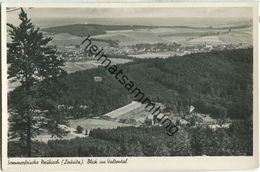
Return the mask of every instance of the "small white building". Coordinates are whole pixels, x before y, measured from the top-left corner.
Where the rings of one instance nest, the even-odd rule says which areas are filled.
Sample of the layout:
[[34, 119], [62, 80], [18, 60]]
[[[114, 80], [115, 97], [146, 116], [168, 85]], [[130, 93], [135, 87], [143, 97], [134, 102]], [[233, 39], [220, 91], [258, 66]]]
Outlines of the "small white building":
[[94, 76], [94, 81], [97, 82], [101, 82], [102, 81], [102, 77], [98, 76]]

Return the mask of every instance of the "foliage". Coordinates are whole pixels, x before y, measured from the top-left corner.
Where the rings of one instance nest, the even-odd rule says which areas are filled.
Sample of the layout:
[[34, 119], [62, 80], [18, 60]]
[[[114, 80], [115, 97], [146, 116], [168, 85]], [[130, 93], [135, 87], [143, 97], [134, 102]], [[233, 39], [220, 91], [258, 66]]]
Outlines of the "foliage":
[[152, 119], [147, 119], [149, 118], [145, 119], [144, 123], [147, 125], [152, 125]]
[[[163, 103], [169, 111], [182, 114], [186, 114], [190, 105], [194, 106], [196, 111], [201, 113], [208, 114], [215, 118], [229, 117], [233, 119], [243, 119], [252, 116], [252, 103], [253, 99], [252, 90], [253, 85], [252, 78], [252, 56], [253, 58], [252, 49], [239, 49], [235, 50], [230, 50], [192, 54], [180, 57], [175, 57], [164, 59], [134, 60], [136, 61], [116, 66], [123, 69], [125, 75], [148, 96], [154, 101]], [[123, 106], [135, 99], [115, 78], [102, 67], [81, 71], [71, 74], [66, 77], [66, 82], [69, 88], [69, 93], [61, 97], [60, 102], [69, 105], [76, 106], [81, 103], [88, 105], [89, 111], [85, 113], [76, 113], [80, 116], [90, 117], [91, 114], [95, 114], [95, 116], [99, 116]], [[102, 83], [97, 83], [92, 78], [97, 75], [103, 78]]]
[[200, 127], [193, 128], [188, 130], [190, 138], [191, 146], [193, 151], [193, 155], [224, 156], [230, 156], [234, 155], [241, 156], [251, 156], [253, 151], [253, 136], [252, 123], [246, 120], [247, 121], [238, 120], [240, 121], [234, 121], [230, 127], [231, 128], [221, 128], [214, 130], [207, 127], [206, 128]]
[[[65, 122], [61, 115], [57, 113], [55, 106], [55, 102], [60, 95], [64, 84], [60, 80], [65, 74], [61, 67], [63, 66], [63, 60], [59, 59], [56, 54], [56, 50], [47, 45], [53, 39], [46, 36], [45, 38], [38, 28], [36, 29], [22, 8], [19, 17], [21, 22], [18, 27], [8, 23], [9, 29], [9, 33], [11, 40], [8, 44], [8, 50], [7, 57], [9, 66], [8, 71], [8, 78], [13, 81], [17, 81], [21, 83], [21, 86], [17, 88], [8, 95], [8, 106], [11, 116], [9, 120], [10, 124], [9, 136], [12, 138], [18, 138], [21, 145], [26, 145], [27, 152], [27, 156], [31, 156], [31, 139], [39, 134], [39, 130], [44, 127], [50, 129], [51, 134], [54, 135], [61, 136], [58, 127], [58, 123], [65, 123]], [[57, 114], [56, 116], [52, 114]]]
[[[49, 141], [47, 144], [35, 142], [33, 147], [38, 147], [38, 153], [34, 148], [34, 156], [65, 157], [94, 157], [103, 156], [107, 157], [120, 156], [200, 156], [204, 155], [213, 156], [251, 156], [253, 151], [252, 122], [240, 120], [241, 121], [234, 121], [230, 128], [224, 128], [212, 129], [208, 127], [193, 127], [181, 128], [173, 137], [169, 137], [165, 132], [164, 127], [122, 127], [115, 129], [95, 129], [90, 131], [89, 137], [85, 138], [79, 138], [68, 140], [61, 140]], [[9, 142], [8, 152], [10, 157], [18, 156], [18, 157], [23, 155], [17, 144], [19, 143]]]
[[77, 126], [76, 129], [77, 133], [82, 133], [83, 132], [83, 128], [81, 126]]

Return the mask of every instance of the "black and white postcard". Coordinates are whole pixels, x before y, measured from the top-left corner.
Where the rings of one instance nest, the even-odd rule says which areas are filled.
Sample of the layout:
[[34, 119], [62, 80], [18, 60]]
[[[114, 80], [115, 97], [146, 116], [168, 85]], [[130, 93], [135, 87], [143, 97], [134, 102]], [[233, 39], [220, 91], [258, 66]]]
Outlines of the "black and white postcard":
[[2, 41], [2, 165], [5, 170], [25, 170], [29, 169], [40, 170], [76, 169], [87, 170], [151, 170], [206, 169], [210, 170], [223, 169], [250, 169], [258, 167], [258, 146], [259, 142], [258, 131], [258, 95], [257, 79], [258, 75], [257, 40], [257, 2], [210, 3], [202, 2], [170, 3], [2, 3]]

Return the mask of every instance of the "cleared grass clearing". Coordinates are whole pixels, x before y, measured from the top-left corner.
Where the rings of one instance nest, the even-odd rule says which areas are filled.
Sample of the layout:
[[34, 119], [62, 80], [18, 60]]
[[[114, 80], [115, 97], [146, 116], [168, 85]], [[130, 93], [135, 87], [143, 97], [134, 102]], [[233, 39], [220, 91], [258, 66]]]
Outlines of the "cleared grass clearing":
[[[64, 46], [74, 46], [78, 45], [79, 46], [84, 39], [86, 37], [81, 37], [72, 35], [68, 33], [58, 33], [60, 34], [49, 35], [47, 36], [53, 37], [53, 39], [50, 43], [50, 45], [56, 45], [59, 51], [65, 51], [68, 49]], [[105, 46], [110, 46], [110, 44], [101, 40], [92, 40], [92, 44], [94, 44], [98, 46], [104, 47]], [[95, 37], [90, 37], [93, 38]]]
[[124, 46], [133, 45], [143, 43], [168, 43], [169, 41], [164, 39], [156, 34], [150, 31], [150, 29], [138, 29], [140, 30], [135, 30], [127, 32], [111, 33], [100, 35], [95, 36], [95, 38], [100, 39], [108, 39], [121, 42], [119, 44], [119, 46]]
[[69, 132], [66, 136], [64, 136], [61, 138], [56, 137], [52, 137], [47, 131], [48, 130], [43, 130], [42, 129], [41, 134], [34, 138], [32, 139], [35, 141], [37, 140], [38, 141], [46, 143], [50, 140], [66, 140], [73, 139], [77, 137], [86, 137], [88, 136], [83, 133], [77, 133], [75, 128], [73, 128], [66, 126], [62, 126], [60, 127], [65, 128], [66, 131], [70, 131]]
[[196, 44], [194, 45], [199, 44], [205, 44], [206, 41], [208, 44], [214, 44], [212, 45], [217, 44], [225, 44], [225, 42], [224, 42], [221, 40], [220, 40], [219, 36], [204, 36], [202, 37], [196, 38], [189, 41], [188, 43], [191, 44]]
[[252, 45], [253, 41], [253, 39], [252, 35], [245, 33], [232, 33], [228, 35], [221, 35], [219, 36], [220, 40], [228, 44], [238, 44], [240, 43], [245, 44]]
[[[120, 123], [116, 121], [107, 120], [103, 119], [94, 119], [82, 118], [78, 118], [80, 119], [75, 119], [69, 120], [69, 126], [61, 125], [59, 126], [64, 129], [66, 130], [64, 131], [68, 131], [68, 134], [67, 135], [62, 137], [62, 138], [53, 137], [46, 131], [48, 130], [42, 130], [40, 135], [39, 135], [32, 140], [37, 141], [35, 140], [47, 143], [50, 140], [66, 140], [73, 139], [77, 137], [87, 137], [87, 135], [85, 135], [85, 131], [88, 130], [88, 132], [93, 129], [99, 128], [102, 129], [111, 129], [119, 127], [128, 126], [134, 126], [130, 124], [128, 124]], [[83, 132], [81, 133], [77, 133], [76, 130], [77, 126], [81, 126], [83, 128]]]
[[170, 52], [163, 52], [149, 53], [142, 54], [132, 55], [131, 56], [142, 59], [151, 58], [167, 58], [171, 56], [173, 56], [177, 53], [172, 52], [168, 51]]
[[116, 121], [107, 120], [103, 119], [94, 119], [80, 118], [78, 119], [69, 120], [69, 124], [71, 128], [77, 128], [75, 127], [80, 126], [85, 130], [91, 130], [97, 128], [105, 129], [109, 129], [116, 128], [122, 126], [133, 126], [129, 124], [120, 123]]
[[193, 36], [194, 37], [186, 36], [164, 36], [166, 37], [161, 37], [164, 39], [170, 42], [174, 42], [184, 44], [188, 41], [193, 38], [199, 38], [196, 36], [197, 37]]
[[83, 39], [84, 38], [76, 36], [66, 33], [58, 33], [60, 34], [51, 35], [47, 35], [54, 38], [53, 39], [50, 43], [53, 45], [59, 46], [70, 45], [79, 45]]
[[[96, 60], [86, 60], [88, 61], [78, 62], [65, 62], [65, 66], [62, 68], [68, 73], [73, 73], [78, 71], [85, 70], [98, 67], [99, 66], [100, 66], [102, 61], [100, 62]], [[110, 58], [111, 61], [111, 65], [116, 64], [122, 64], [127, 63], [132, 61], [132, 60], [120, 58]]]
[[95, 61], [87, 61], [85, 62], [65, 62], [65, 66], [62, 68], [68, 73], [72, 73], [83, 70], [94, 68], [98, 66], [97, 62], [96, 64]]
[[209, 33], [207, 32], [212, 32], [212, 30], [208, 30], [202, 29], [204, 30], [196, 29], [182, 29], [184, 28], [180, 29], [181, 28], [170, 31], [169, 29], [169, 31], [157, 33], [159, 37], [160, 36], [164, 36], [162, 37], [171, 36], [186, 36], [184, 37], [191, 36], [199, 36], [205, 34]]
[[175, 28], [157, 28], [155, 29], [151, 29], [150, 31], [156, 34], [161, 34], [174, 33], [179, 31], [179, 29]]

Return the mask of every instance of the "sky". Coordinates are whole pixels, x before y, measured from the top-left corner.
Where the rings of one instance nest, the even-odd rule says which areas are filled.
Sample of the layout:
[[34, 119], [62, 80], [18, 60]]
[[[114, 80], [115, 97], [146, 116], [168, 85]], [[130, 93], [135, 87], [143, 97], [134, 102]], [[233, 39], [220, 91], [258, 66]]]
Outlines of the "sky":
[[[198, 18], [202, 19], [205, 18], [220, 19], [235, 18], [239, 19], [253, 17], [253, 12], [252, 8], [248, 7], [157, 7], [141, 8], [131, 7], [133, 8], [125, 7], [118, 8], [113, 7], [105, 8], [24, 8], [28, 15], [32, 20], [38, 27], [46, 27], [70, 24], [74, 24], [79, 23], [79, 19], [83, 18], [89, 23], [88, 17], [92, 19], [94, 18], [98, 19], [107, 18], [107, 19], [118, 18], [124, 19], [131, 18], [158, 18], [158, 20], [164, 19], [175, 18]], [[7, 12], [7, 22], [17, 25], [16, 24], [20, 23], [18, 16], [20, 9], [15, 11]], [[62, 21], [58, 19], [63, 19]]]
[[[178, 8], [167, 8], [162, 8], [30, 8], [32, 9], [25, 8], [25, 11], [33, 18], [65, 18], [63, 17], [72, 18], [82, 17], [91, 18], [113, 18], [117, 17], [126, 18], [131, 17], [129, 18], [142, 17], [199, 17], [201, 18], [206, 16], [212, 18], [241, 17], [252, 17], [253, 13], [252, 8], [244, 7], [218, 7], [192, 8], [188, 7], [182, 8], [184, 7]], [[12, 18], [16, 18], [19, 11], [8, 12], [8, 17]]]

